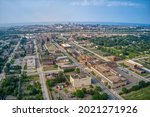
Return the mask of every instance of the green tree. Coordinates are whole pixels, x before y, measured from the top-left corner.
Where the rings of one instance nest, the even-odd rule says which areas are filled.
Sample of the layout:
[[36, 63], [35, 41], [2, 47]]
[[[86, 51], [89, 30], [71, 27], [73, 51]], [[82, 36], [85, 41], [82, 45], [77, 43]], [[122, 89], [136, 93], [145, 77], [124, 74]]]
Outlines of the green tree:
[[83, 90], [78, 90], [75, 92], [75, 96], [80, 98], [84, 98], [85, 94], [84, 94]]
[[100, 86], [96, 86], [95, 89], [97, 91], [102, 91], [101, 87]]
[[86, 88], [82, 88], [82, 90], [86, 95], [87, 91]]
[[95, 92], [95, 93], [92, 97], [93, 100], [107, 100], [109, 96], [107, 95], [109, 94], [105, 93], [100, 94], [99, 92]]
[[94, 90], [90, 89], [91, 90], [87, 90], [87, 94], [94, 95]]
[[147, 86], [146, 82], [144, 81], [140, 81], [139, 84], [140, 88], [143, 88]]
[[45, 83], [50, 87], [51, 87], [55, 86], [55, 82], [53, 80], [49, 80]]
[[78, 68], [75, 69], [76, 73], [80, 73], [80, 69]]
[[107, 100], [109, 96], [108, 95], [107, 93], [104, 93], [101, 95], [103, 100]]
[[129, 90], [134, 91], [141, 89], [140, 88], [140, 86], [138, 85], [134, 85], [136, 86], [131, 86], [133, 87]]
[[122, 89], [122, 92], [126, 94], [127, 93], [130, 91], [126, 88], [124, 86]]
[[9, 69], [7, 68], [8, 67], [4, 68], [4, 70], [6, 74], [9, 73]]
[[95, 93], [92, 97], [92, 100], [100, 100], [100, 98], [101, 98], [99, 93]]
[[7, 95], [6, 94], [6, 90], [1, 87], [0, 88], [0, 100], [5, 100], [5, 99]]

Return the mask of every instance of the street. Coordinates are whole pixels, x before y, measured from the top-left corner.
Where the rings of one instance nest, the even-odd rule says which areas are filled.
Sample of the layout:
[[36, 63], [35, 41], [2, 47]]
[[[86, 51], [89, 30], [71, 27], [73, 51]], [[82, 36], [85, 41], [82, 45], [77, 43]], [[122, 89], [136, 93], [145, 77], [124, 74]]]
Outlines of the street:
[[20, 39], [19, 41], [15, 47], [12, 53], [5, 64], [5, 66], [3, 68], [2, 73], [4, 73], [4, 69], [6, 68], [7, 63], [11, 63], [10, 62], [13, 58], [15, 54], [15, 52], [19, 46], [20, 44]]
[[97, 54], [90, 50], [81, 46], [74, 42], [71, 43], [89, 52], [93, 54], [101, 59], [102, 59], [107, 62], [108, 62], [111, 61], [106, 58]]
[[39, 53], [37, 47], [36, 40], [34, 40], [34, 42], [36, 53], [37, 60], [39, 67], [38, 66], [37, 71], [39, 75], [41, 86], [42, 91], [44, 100], [50, 100], [48, 90], [46, 84], [46, 82], [45, 77], [43, 72], [41, 62], [40, 64]]
[[5, 79], [5, 74], [4, 70], [6, 67], [7, 63], [11, 63], [10, 62], [13, 58], [15, 54], [15, 52], [19, 46], [20, 44], [20, 39], [19, 41], [15, 47], [13, 51], [5, 64], [2, 70], [2, 73], [0, 75], [0, 81], [3, 79]]
[[84, 66], [79, 63], [78, 62], [77, 60], [67, 53], [65, 49], [60, 46], [59, 44], [55, 43], [56, 46], [67, 56], [68, 56], [68, 58], [72, 60], [75, 64], [77, 66], [83, 71], [91, 76], [92, 80], [96, 83], [96, 82], [100, 84], [99, 85], [102, 89], [104, 92], [108, 93], [108, 94], [110, 97], [110, 99], [117, 100], [122, 100], [122, 99], [118, 94], [111, 90], [106, 87], [102, 82], [95, 78], [95, 76], [90, 73], [87, 71], [86, 71]]

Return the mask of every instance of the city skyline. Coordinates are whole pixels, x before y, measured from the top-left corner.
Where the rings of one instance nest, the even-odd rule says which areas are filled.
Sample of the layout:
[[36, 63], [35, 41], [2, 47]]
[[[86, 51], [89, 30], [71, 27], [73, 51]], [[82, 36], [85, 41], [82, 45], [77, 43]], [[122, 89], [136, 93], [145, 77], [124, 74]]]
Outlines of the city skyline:
[[0, 3], [0, 19], [1, 23], [0, 24], [15, 23], [20, 23], [41, 22], [114, 22], [129, 23], [133, 23], [150, 24], [150, 17], [149, 13], [150, 7], [150, 1], [146, 0], [141, 1], [139, 0], [62, 0], [12, 0], [1, 0]]

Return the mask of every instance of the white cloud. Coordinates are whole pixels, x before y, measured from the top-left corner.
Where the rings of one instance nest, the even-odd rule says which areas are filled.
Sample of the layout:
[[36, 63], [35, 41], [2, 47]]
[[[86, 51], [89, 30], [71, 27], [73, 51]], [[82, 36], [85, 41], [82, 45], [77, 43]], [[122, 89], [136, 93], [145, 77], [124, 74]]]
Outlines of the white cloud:
[[121, 6], [136, 7], [141, 7], [144, 5], [136, 3], [129, 1], [123, 1], [119, 0], [121, 1], [117, 0], [75, 0], [77, 1], [73, 1], [71, 4], [75, 6], [101, 6], [114, 7]]

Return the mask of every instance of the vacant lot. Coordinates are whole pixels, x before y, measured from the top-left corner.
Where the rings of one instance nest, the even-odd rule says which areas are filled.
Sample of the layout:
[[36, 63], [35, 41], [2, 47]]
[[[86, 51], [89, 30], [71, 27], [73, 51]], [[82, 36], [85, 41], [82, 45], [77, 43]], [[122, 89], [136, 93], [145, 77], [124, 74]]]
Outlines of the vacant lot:
[[49, 51], [53, 51], [57, 49], [55, 45], [51, 44], [47, 44], [47, 46], [49, 50]]
[[58, 66], [54, 65], [43, 65], [43, 71], [56, 70], [58, 70]]
[[150, 94], [149, 96], [150, 92], [150, 86], [145, 88], [144, 88], [137, 91], [134, 91], [127, 94], [124, 94], [123, 97], [124, 98], [128, 100], [150, 100]]

